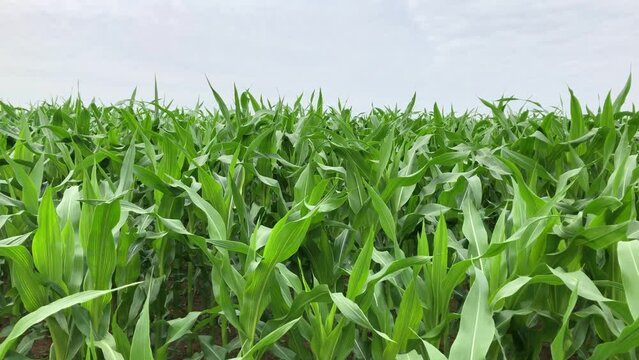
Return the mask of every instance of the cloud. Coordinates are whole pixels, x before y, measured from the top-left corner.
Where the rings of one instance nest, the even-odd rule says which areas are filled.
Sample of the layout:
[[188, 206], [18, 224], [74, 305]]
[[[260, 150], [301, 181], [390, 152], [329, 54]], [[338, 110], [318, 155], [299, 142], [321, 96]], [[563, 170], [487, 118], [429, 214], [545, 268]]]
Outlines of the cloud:
[[[0, 98], [20, 102], [67, 94], [79, 81], [84, 93], [94, 95], [108, 102], [126, 97], [136, 85], [142, 97], [151, 94], [154, 75], [158, 76], [162, 91], [179, 103], [191, 106], [198, 97], [209, 97], [204, 75], [208, 75], [222, 92], [230, 95], [234, 84], [271, 97], [285, 96], [289, 98], [322, 87], [329, 101], [347, 98], [350, 104], [364, 110], [373, 102], [380, 105], [404, 104], [416, 90], [419, 104], [429, 106], [435, 100], [460, 107], [478, 106], [477, 97], [496, 98], [503, 94], [534, 98], [555, 105], [570, 84], [587, 103], [598, 104], [598, 95], [621, 86], [631, 66], [639, 61], [639, 48], [631, 46], [639, 36], [633, 17], [639, 10], [639, 3], [632, 1], [593, 2], [577, 0], [523, 2], [471, 1], [441, 2], [409, 0], [341, 1], [283, 1], [266, 2], [254, 0], [222, 1], [77, 1], [63, 0], [54, 6], [43, 0], [6, 1], [0, 8], [0, 31], [4, 34], [0, 52]], [[631, 98], [638, 99], [634, 89]]]

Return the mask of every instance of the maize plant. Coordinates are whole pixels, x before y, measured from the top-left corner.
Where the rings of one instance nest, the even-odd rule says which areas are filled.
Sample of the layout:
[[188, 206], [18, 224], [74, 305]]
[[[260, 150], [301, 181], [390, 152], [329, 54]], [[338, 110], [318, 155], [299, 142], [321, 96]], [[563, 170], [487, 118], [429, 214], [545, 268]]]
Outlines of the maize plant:
[[582, 106], [572, 91], [566, 111], [512, 98], [483, 101], [484, 108], [461, 113], [433, 106], [432, 110], [416, 110], [414, 96], [405, 108], [373, 108], [367, 113], [355, 113], [347, 106], [326, 107], [320, 92], [290, 103], [272, 102], [236, 90], [229, 105], [211, 88], [216, 105], [212, 111], [199, 104], [186, 110], [157, 97], [149, 102], [131, 98], [113, 105], [100, 105], [77, 98], [22, 107], [0, 102], [0, 358], [5, 359], [304, 359], [638, 359], [639, 335], [638, 111], [625, 101], [630, 89], [630, 78], [622, 90], [595, 109]]

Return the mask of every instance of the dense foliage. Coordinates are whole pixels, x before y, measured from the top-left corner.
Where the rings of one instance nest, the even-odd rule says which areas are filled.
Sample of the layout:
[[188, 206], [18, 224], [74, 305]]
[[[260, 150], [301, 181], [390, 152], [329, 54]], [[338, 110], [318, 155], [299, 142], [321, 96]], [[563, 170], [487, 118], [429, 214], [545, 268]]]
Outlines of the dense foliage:
[[438, 359], [636, 358], [639, 341], [639, 249], [637, 141], [639, 113], [622, 106], [630, 86], [630, 81], [617, 97], [608, 96], [600, 110], [583, 109], [571, 92], [568, 112], [544, 110], [536, 103], [507, 99], [484, 103], [488, 112], [414, 111], [412, 100], [405, 110], [375, 108], [369, 114], [354, 114], [347, 107], [326, 108], [320, 95], [291, 105], [263, 102], [246, 93], [235, 93], [234, 106], [225, 105], [216, 92], [217, 110], [212, 112], [200, 106], [185, 111], [157, 100], [146, 103], [134, 99], [111, 106], [72, 100], [23, 108], [0, 104], [0, 358], [21, 359], [45, 354], [52, 359], [278, 358], [287, 359]]

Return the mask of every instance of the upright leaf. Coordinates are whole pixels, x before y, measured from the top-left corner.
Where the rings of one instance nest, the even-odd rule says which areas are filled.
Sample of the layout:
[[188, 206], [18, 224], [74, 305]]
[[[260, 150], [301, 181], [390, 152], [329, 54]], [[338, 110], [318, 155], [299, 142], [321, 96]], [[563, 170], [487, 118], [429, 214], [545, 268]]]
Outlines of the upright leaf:
[[479, 269], [475, 269], [475, 280], [464, 302], [461, 314], [461, 319], [459, 331], [450, 351], [450, 357], [453, 359], [466, 359], [477, 360], [485, 358], [495, 334], [495, 325], [489, 305], [488, 300], [488, 284], [484, 274]]
[[395, 244], [397, 243], [396, 227], [394, 219], [390, 210], [385, 203], [378, 193], [369, 185], [365, 183], [367, 190], [374, 208], [377, 213], [382, 228], [391, 241]]
[[568, 329], [570, 315], [572, 313], [578, 297], [577, 286], [572, 292], [565, 312], [564, 313], [561, 326], [557, 334], [551, 344], [551, 350], [552, 358], [555, 359], [561, 360], [565, 359], [565, 350], [564, 346], [565, 340], [565, 334]]
[[281, 219], [272, 230], [269, 236], [264, 249], [263, 257], [265, 262], [272, 266], [287, 259], [294, 254], [295, 254], [305, 238], [306, 233], [311, 223], [311, 216], [308, 215], [300, 219], [288, 222], [288, 216]]
[[52, 199], [52, 189], [48, 188], [45, 192], [38, 213], [38, 228], [35, 233], [32, 245], [33, 260], [36, 267], [40, 272], [59, 285], [64, 286], [63, 277], [65, 266], [65, 243], [62, 241], [60, 227], [58, 223], [58, 217]]
[[154, 280], [149, 281], [149, 287], [144, 304], [137, 323], [136, 324], [131, 345], [130, 359], [144, 359], [153, 360], [153, 356], [151, 348], [150, 331], [149, 304]]
[[632, 241], [622, 241], [617, 244], [617, 254], [626, 300], [629, 308], [634, 320], [639, 319], [639, 240], [634, 240]]

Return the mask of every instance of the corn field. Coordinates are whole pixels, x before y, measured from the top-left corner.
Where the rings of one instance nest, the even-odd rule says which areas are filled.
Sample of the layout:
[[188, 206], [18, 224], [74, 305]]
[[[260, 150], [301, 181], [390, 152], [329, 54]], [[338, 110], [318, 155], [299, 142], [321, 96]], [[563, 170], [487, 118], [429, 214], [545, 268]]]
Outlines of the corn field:
[[215, 111], [200, 104], [185, 110], [157, 98], [144, 102], [135, 97], [110, 106], [75, 99], [22, 107], [0, 102], [0, 357], [4, 359], [310, 359], [637, 359], [639, 342], [639, 223], [637, 217], [639, 111], [626, 101], [631, 79], [617, 95], [609, 95], [598, 109], [583, 107], [571, 91], [566, 111], [512, 98], [484, 102], [481, 110], [460, 113], [435, 106], [430, 110], [414, 110], [415, 97], [403, 108], [375, 108], [361, 115], [342, 105], [327, 107], [320, 93], [288, 103], [273, 103], [236, 90], [231, 105], [214, 90]]

